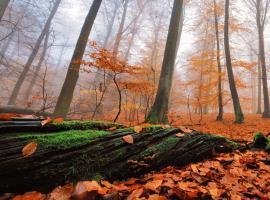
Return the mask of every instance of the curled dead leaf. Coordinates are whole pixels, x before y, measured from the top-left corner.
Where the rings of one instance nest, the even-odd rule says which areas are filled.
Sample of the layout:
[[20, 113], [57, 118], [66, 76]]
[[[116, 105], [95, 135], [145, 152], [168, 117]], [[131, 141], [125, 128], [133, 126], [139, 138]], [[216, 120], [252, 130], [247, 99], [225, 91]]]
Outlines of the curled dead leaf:
[[182, 133], [178, 133], [177, 132], [176, 137], [182, 137], [186, 135]]
[[114, 126], [107, 129], [109, 131], [113, 131], [117, 129], [117, 128], [118, 127]]
[[144, 187], [147, 189], [154, 191], [156, 191], [156, 189], [162, 185], [163, 180], [155, 180], [151, 181], [145, 184]]
[[22, 150], [22, 155], [25, 157], [32, 156], [30, 155], [34, 154], [37, 149], [38, 145], [38, 143], [36, 142], [30, 142], [32, 143], [28, 143], [27, 146], [26, 144]]
[[130, 144], [133, 144], [134, 142], [133, 136], [131, 135], [125, 135], [127, 136], [123, 136], [122, 139], [126, 142]]

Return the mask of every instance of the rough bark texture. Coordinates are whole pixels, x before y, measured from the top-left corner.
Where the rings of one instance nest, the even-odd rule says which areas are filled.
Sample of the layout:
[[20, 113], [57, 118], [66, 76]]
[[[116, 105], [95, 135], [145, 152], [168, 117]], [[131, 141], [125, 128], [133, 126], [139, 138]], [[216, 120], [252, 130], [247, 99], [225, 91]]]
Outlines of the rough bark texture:
[[87, 44], [90, 33], [96, 17], [101, 4], [102, 0], [94, 0], [88, 14], [86, 18], [76, 45], [68, 70], [64, 83], [55, 108], [54, 113], [57, 116], [62, 117], [66, 117], [68, 113], [72, 100], [74, 91], [79, 77], [80, 65], [80, 61], [82, 60]]
[[168, 34], [163, 62], [157, 93], [155, 101], [147, 118], [147, 121], [153, 123], [167, 123], [168, 119], [167, 116], [169, 99], [172, 83], [172, 79], [174, 70], [175, 58], [176, 54], [175, 54], [177, 46], [177, 41], [179, 33], [179, 29], [182, 12], [183, 2], [182, 0], [175, 0], [172, 12], [171, 20]]
[[8, 105], [15, 105], [16, 100], [18, 96], [20, 90], [28, 72], [29, 72], [31, 66], [39, 50], [41, 44], [47, 32], [49, 31], [50, 25], [54, 17], [61, 2], [61, 0], [57, 0], [54, 4], [53, 8], [45, 24], [43, 29], [36, 42], [31, 54], [28, 59], [27, 62], [24, 67], [22, 72], [21, 72], [19, 77], [14, 87], [10, 97], [8, 101]]
[[225, 7], [225, 18], [224, 37], [224, 44], [226, 60], [227, 71], [229, 82], [229, 83], [233, 104], [235, 116], [235, 122], [237, 123], [241, 123], [244, 121], [244, 117], [242, 111], [238, 94], [236, 87], [232, 66], [230, 50], [229, 37], [229, 19], [230, 13], [229, 9], [230, 5], [230, 1], [228, 0], [226, 0]]
[[10, 1], [11, 0], [1, 0], [0, 3], [0, 21], [1, 21], [5, 12], [6, 8], [7, 8]]
[[[169, 165], [181, 166], [189, 163], [203, 160], [212, 156], [218, 152], [230, 151], [232, 147], [231, 143], [225, 138], [212, 135], [206, 135], [195, 132], [177, 138], [175, 134], [181, 132], [179, 129], [173, 128], [164, 129], [160, 128], [150, 128], [141, 134], [137, 134], [130, 128], [116, 131], [90, 141], [86, 144], [74, 146], [70, 148], [40, 148], [32, 155], [28, 157], [23, 157], [21, 151], [25, 144], [29, 142], [18, 138], [9, 138], [4, 135], [0, 136], [0, 178], [1, 182], [0, 187], [0, 192], [20, 192], [36, 190], [45, 192], [51, 190], [55, 187], [66, 183], [87, 179], [89, 180], [98, 175], [110, 180], [123, 179], [133, 176], [138, 176], [153, 170], [158, 170]], [[130, 134], [134, 137], [134, 144], [129, 144], [124, 141], [122, 137]]]

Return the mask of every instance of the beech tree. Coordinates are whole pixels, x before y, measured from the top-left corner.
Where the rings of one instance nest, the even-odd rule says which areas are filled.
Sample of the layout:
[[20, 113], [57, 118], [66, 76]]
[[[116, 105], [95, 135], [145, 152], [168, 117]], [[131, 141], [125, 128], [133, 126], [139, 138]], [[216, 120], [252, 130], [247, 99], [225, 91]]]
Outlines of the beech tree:
[[170, 24], [167, 39], [162, 67], [157, 93], [154, 103], [148, 116], [146, 121], [153, 123], [168, 123], [168, 116], [167, 118], [169, 100], [172, 83], [172, 80], [174, 69], [175, 60], [177, 47], [177, 42], [179, 35], [179, 29], [181, 17], [182, 16], [183, 0], [174, 0], [174, 4], [173, 6]]
[[90, 33], [102, 1], [103, 0], [94, 0], [85, 20], [78, 39], [77, 42], [71, 61], [69, 65], [68, 71], [63, 85], [54, 111], [54, 115], [64, 117], [66, 117], [68, 113], [73, 96], [74, 91], [79, 77], [80, 63], [83, 57], [87, 44]]
[[226, 61], [227, 71], [229, 83], [230, 90], [233, 103], [235, 118], [235, 122], [238, 123], [243, 123], [244, 121], [244, 116], [242, 112], [242, 111], [238, 94], [236, 87], [233, 71], [232, 66], [231, 55], [230, 51], [229, 34], [229, 28], [230, 6], [230, 2], [231, 1], [227, 0], [225, 2], [225, 15], [224, 34], [224, 44]]
[[45, 24], [43, 29], [36, 42], [31, 54], [28, 59], [24, 67], [22, 72], [21, 72], [17, 81], [14, 87], [10, 97], [8, 101], [8, 105], [15, 105], [19, 92], [26, 77], [27, 73], [28, 73], [37, 54], [43, 40], [47, 32], [49, 31], [51, 22], [52, 22], [53, 18], [55, 15], [60, 4], [61, 0], [56, 0], [54, 3], [54, 5], [50, 14]]
[[217, 59], [218, 73], [219, 73], [218, 78], [218, 112], [217, 121], [219, 121], [223, 120], [223, 104], [222, 87], [222, 70], [221, 65], [220, 52], [220, 48], [219, 25], [219, 21], [217, 11], [217, 5], [216, 0], [213, 0], [214, 6], [214, 15], [215, 25], [216, 43], [216, 55]]

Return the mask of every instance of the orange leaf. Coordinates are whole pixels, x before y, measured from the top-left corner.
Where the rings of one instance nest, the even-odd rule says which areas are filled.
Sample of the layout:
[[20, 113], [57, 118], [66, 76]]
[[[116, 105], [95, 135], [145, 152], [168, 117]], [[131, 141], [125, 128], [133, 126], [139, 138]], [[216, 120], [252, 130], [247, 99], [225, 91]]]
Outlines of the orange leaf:
[[144, 189], [143, 191], [143, 188], [139, 188], [141, 189], [137, 189], [132, 192], [128, 197], [127, 200], [134, 200], [138, 198], [140, 198], [143, 193]]
[[164, 196], [161, 196], [157, 194], [152, 194], [154, 195], [150, 195], [148, 199], [149, 200], [166, 200], [168, 199]]
[[6, 113], [8, 114], [0, 114], [0, 120], [7, 121], [12, 120], [13, 117], [20, 117], [20, 115], [16, 114], [10, 114]]
[[176, 137], [182, 137], [186, 135], [182, 133], [178, 133], [177, 132]]
[[117, 127], [116, 126], [106, 129], [109, 131], [113, 131], [117, 129]]
[[60, 123], [64, 121], [64, 119], [62, 118], [57, 118], [53, 120], [53, 122], [58, 123]]
[[124, 141], [130, 144], [133, 144], [134, 142], [134, 140], [132, 135], [127, 135], [122, 137]]
[[143, 127], [141, 126], [136, 126], [135, 125], [134, 130], [136, 133], [141, 133], [143, 129]]
[[68, 184], [69, 185], [66, 185], [62, 187], [60, 186], [54, 189], [48, 196], [48, 200], [59, 200], [57, 199], [61, 200], [70, 199], [74, 189], [73, 186]]
[[25, 146], [24, 147], [22, 150], [22, 153], [24, 157], [30, 156], [30, 155], [34, 154], [37, 149], [38, 144], [36, 143], [38, 142], [33, 142], [29, 143]]
[[38, 192], [32, 191], [34, 192], [28, 192], [22, 195], [18, 195], [13, 198], [13, 200], [44, 200], [46, 198], [45, 195], [42, 194]]
[[54, 119], [48, 118], [45, 120], [41, 121], [41, 125], [44, 126], [47, 124], [51, 123], [53, 120]]
[[153, 180], [155, 181], [151, 181], [145, 184], [144, 187], [147, 189], [149, 189], [153, 191], [156, 191], [157, 188], [160, 187], [163, 181], [161, 180]]

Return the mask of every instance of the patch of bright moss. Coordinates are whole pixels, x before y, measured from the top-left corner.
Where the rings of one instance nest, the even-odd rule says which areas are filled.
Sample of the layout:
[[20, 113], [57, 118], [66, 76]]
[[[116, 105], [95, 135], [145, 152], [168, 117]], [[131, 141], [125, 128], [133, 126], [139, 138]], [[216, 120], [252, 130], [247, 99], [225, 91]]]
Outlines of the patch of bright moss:
[[255, 133], [254, 136], [254, 147], [259, 148], [265, 148], [265, 149], [269, 148], [270, 139], [265, 137], [262, 133]]
[[113, 127], [122, 127], [124, 126], [116, 123], [115, 123], [100, 121], [79, 121], [73, 120], [75, 121], [66, 121], [59, 123], [54, 123], [48, 124], [48, 128], [52, 127], [53, 128], [56, 130], [62, 130], [60, 131], [71, 130], [80, 130], [97, 129], [105, 129]]
[[240, 145], [239, 144], [233, 141], [232, 141], [226, 137], [224, 136], [213, 134], [208, 134], [212, 137], [221, 138], [223, 139], [234, 148], [236, 148]]
[[93, 139], [106, 135], [111, 133], [105, 131], [89, 130], [71, 130], [69, 131], [65, 131], [53, 133], [43, 134], [38, 133], [18, 134], [12, 135], [9, 137], [14, 137], [25, 140], [33, 141], [37, 141], [39, 145], [39, 147], [47, 149], [47, 148], [56, 149], [63, 149], [83, 145], [90, 143]]

